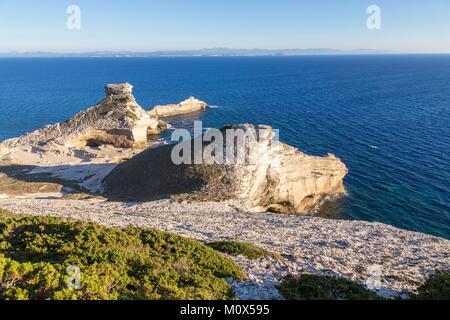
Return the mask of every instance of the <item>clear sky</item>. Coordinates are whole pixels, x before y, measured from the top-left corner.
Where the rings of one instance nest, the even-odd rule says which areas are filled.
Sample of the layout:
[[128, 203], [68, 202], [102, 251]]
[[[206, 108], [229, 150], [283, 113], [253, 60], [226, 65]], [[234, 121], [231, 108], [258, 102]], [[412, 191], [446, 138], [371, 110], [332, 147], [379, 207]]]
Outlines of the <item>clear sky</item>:
[[[407, 52], [450, 52], [450, 0], [238, 0], [71, 0], [0, 0], [0, 52], [25, 51], [81, 52], [103, 50], [120, 50], [143, 51], [221, 47], [236, 48], [266, 48], [270, 49], [299, 48], [374, 49]], [[81, 8], [81, 30], [67, 30], [66, 23], [68, 16], [65, 9], [73, 3]], [[381, 30], [369, 30], [366, 25], [367, 7], [373, 3], [381, 8]]]

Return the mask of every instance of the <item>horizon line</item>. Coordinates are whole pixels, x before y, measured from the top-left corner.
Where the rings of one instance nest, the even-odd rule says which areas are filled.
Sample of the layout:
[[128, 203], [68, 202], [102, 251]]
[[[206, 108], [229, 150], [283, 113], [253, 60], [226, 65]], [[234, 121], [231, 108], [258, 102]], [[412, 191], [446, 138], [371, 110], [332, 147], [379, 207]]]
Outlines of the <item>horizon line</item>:
[[432, 55], [445, 55], [450, 54], [450, 52], [423, 52], [418, 51], [414, 52], [383, 50], [363, 48], [354, 49], [316, 48], [286, 48], [282, 49], [240, 48], [217, 47], [215, 48], [187, 49], [142, 51], [124, 50], [98, 50], [74, 52], [48, 51], [44, 50], [24, 51], [8, 51], [0, 52], [0, 58], [13, 57], [33, 58], [34, 57], [92, 57], [156, 57], [194, 57], [221, 56], [225, 57], [240, 56], [244, 57], [261, 56], [302, 56], [325, 55], [413, 55], [417, 54]]

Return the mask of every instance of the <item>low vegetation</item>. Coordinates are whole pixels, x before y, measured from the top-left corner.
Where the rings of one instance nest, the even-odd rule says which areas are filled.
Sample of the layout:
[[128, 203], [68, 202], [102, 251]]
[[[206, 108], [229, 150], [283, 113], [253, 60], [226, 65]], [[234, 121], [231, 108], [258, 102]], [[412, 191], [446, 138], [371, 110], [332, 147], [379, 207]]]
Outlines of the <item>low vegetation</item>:
[[253, 260], [262, 258], [267, 257], [271, 257], [276, 259], [280, 259], [283, 257], [277, 253], [273, 253], [257, 246], [249, 243], [240, 242], [232, 241], [220, 241], [208, 243], [208, 246], [218, 251], [232, 255], [237, 256], [243, 256]]
[[278, 289], [285, 298], [289, 300], [368, 300], [381, 299], [378, 295], [362, 286], [352, 281], [346, 279], [328, 276], [305, 274], [297, 277], [290, 276], [284, 279], [284, 281], [279, 285]]
[[442, 270], [437, 270], [434, 274], [430, 276], [424, 284], [417, 289], [418, 293], [412, 299], [429, 300], [450, 300], [450, 272]]
[[[214, 250], [196, 241], [155, 230], [132, 228], [108, 228], [95, 224], [49, 217], [16, 216], [0, 209], [0, 299], [233, 299], [234, 295], [226, 278], [242, 279], [244, 274], [241, 268]], [[79, 268], [80, 276], [75, 272]]]
[[5, 174], [0, 172], [0, 194], [5, 194], [11, 196], [19, 196], [27, 194], [42, 193], [57, 193], [62, 191], [62, 185], [56, 183], [44, 182], [39, 182], [25, 181], [17, 179], [10, 177]]
[[[383, 299], [383, 297], [379, 296], [374, 292], [352, 281], [346, 279], [329, 276], [305, 274], [297, 277], [291, 276], [286, 277], [278, 287], [281, 294], [288, 300], [366, 300]], [[425, 283], [418, 288], [416, 294], [411, 295], [409, 299], [416, 300], [450, 300], [450, 274], [448, 271], [438, 270], [429, 277]]]
[[[108, 228], [96, 224], [50, 217], [38, 217], [12, 214], [0, 208], [0, 299], [235, 299], [234, 294], [226, 278], [241, 280], [245, 277], [242, 269], [230, 260], [222, 256], [218, 251], [233, 255], [240, 255], [253, 259], [268, 257], [280, 258], [280, 256], [251, 244], [231, 241], [214, 242], [204, 245], [199, 242], [160, 231], [134, 228]], [[330, 276], [305, 274], [300, 276], [288, 276], [277, 288], [285, 298], [291, 300], [374, 300], [383, 298], [355, 282]], [[435, 300], [450, 300], [450, 272], [437, 270], [418, 290], [410, 299]]]

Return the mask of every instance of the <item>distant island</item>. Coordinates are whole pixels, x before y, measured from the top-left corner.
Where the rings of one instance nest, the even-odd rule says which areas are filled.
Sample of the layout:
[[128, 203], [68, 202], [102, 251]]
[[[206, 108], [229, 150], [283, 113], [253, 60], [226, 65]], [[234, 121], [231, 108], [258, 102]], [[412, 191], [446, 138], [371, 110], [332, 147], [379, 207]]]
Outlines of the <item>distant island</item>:
[[0, 57], [27, 57], [31, 58], [40, 57], [211, 57], [218, 56], [227, 57], [277, 56], [294, 56], [317, 55], [352, 55], [375, 54], [385, 54], [390, 52], [370, 49], [364, 49], [344, 50], [329, 48], [316, 48], [294, 49], [243, 49], [221, 48], [203, 48], [205, 49], [185, 50], [164, 50], [145, 52], [123, 51], [103, 51], [63, 53], [42, 51], [24, 52], [6, 52], [0, 53]]

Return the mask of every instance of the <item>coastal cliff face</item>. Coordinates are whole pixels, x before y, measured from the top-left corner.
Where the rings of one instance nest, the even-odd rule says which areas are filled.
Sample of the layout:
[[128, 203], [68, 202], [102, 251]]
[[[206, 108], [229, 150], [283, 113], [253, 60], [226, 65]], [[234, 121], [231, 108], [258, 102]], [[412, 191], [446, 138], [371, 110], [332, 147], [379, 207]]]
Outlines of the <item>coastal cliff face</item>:
[[184, 141], [186, 149], [192, 148], [192, 159], [197, 159], [198, 152], [202, 152], [204, 163], [200, 164], [189, 163], [173, 164], [172, 157], [175, 148], [180, 148], [173, 145], [163, 146], [147, 150], [115, 168], [104, 180], [104, 190], [109, 196], [140, 200], [151, 200], [168, 197], [178, 201], [215, 201], [234, 200], [240, 209], [257, 212], [270, 211], [304, 213], [310, 210], [327, 197], [340, 195], [344, 192], [343, 179], [349, 170], [336, 156], [316, 157], [306, 155], [295, 148], [274, 140], [275, 132], [269, 126], [255, 126], [247, 125], [233, 126], [234, 129], [255, 130], [259, 138], [251, 152], [249, 146], [245, 144], [246, 162], [237, 164], [217, 164], [207, 158], [203, 152], [210, 144], [202, 142], [203, 148], [199, 151], [194, 149], [195, 141]]
[[[348, 171], [345, 165], [333, 155], [322, 157], [310, 156], [289, 145], [274, 140], [275, 134], [270, 126], [258, 126], [256, 130], [259, 136], [256, 152], [250, 152], [248, 156], [250, 165], [239, 165], [234, 167], [237, 187], [238, 197], [247, 201], [250, 208], [254, 211], [294, 212], [301, 213], [307, 212], [326, 198], [337, 196], [345, 192], [343, 180]], [[239, 126], [244, 130], [255, 129], [250, 125]]]
[[103, 100], [96, 105], [86, 110], [82, 111], [67, 121], [44, 127], [35, 131], [20, 137], [4, 141], [0, 146], [9, 148], [25, 146], [38, 146], [42, 148], [51, 144], [62, 145], [68, 147], [79, 148], [89, 146], [111, 145], [118, 148], [129, 148], [147, 143], [147, 130], [158, 131], [158, 119], [150, 116], [142, 107], [138, 105], [132, 93], [132, 85], [125, 83], [121, 84], [109, 84], [105, 86], [106, 94]]
[[156, 106], [151, 109], [148, 112], [150, 116], [154, 116], [163, 118], [164, 117], [168, 117], [180, 115], [205, 110], [208, 106], [206, 102], [197, 99], [193, 97], [189, 97], [189, 98], [177, 104], [161, 105]]

